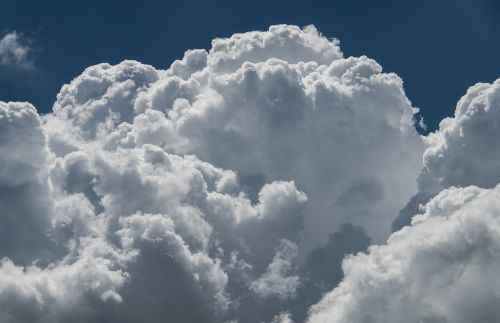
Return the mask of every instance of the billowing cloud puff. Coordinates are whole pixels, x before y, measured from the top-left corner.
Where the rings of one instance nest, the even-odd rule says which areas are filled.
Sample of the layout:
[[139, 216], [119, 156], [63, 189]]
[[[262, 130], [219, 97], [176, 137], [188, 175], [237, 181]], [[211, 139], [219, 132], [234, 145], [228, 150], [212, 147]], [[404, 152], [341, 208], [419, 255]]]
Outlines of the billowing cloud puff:
[[[440, 124], [440, 129], [429, 137], [430, 146], [424, 153], [424, 164], [431, 174], [439, 179], [442, 186], [462, 185], [460, 186], [475, 185], [483, 187], [494, 187], [500, 180], [500, 166], [498, 162], [500, 158], [500, 143], [496, 139], [499, 131], [500, 115], [500, 79], [491, 84], [479, 83], [470, 88], [465, 96], [458, 102], [454, 117], [444, 119]], [[468, 158], [472, 155], [476, 158]]]
[[360, 253], [345, 260], [343, 266], [346, 276], [339, 286], [323, 298], [321, 302], [313, 307], [309, 322], [480, 322], [496, 322], [500, 316], [500, 312], [497, 305], [500, 300], [499, 289], [496, 278], [500, 273], [498, 254], [500, 250], [500, 186], [490, 189], [482, 189], [475, 186], [464, 188], [452, 188], [442, 191], [427, 204], [423, 213], [413, 218], [412, 225], [393, 234], [385, 245], [370, 247], [367, 254]]
[[411, 200], [394, 223], [394, 230], [410, 223], [412, 216], [418, 212], [418, 206], [426, 202], [443, 189], [452, 186], [462, 186], [475, 185], [485, 188], [495, 187], [500, 180], [500, 143], [497, 139], [500, 132], [500, 79], [491, 84], [479, 83], [471, 87], [458, 103], [456, 109], [454, 117], [442, 120], [438, 131], [430, 134], [426, 139], [428, 146], [423, 156], [424, 167], [419, 178], [418, 184], [419, 188], [418, 192]]
[[310, 197], [300, 245], [306, 250], [323, 243], [334, 228], [347, 221], [363, 226], [376, 241], [385, 241], [393, 216], [416, 191], [414, 182], [420, 168], [423, 144], [413, 125], [414, 110], [404, 93], [401, 80], [394, 74], [385, 74], [376, 62], [365, 57], [343, 58], [337, 42], [327, 40], [312, 27], [272, 26], [269, 31], [234, 35], [229, 39], [215, 39], [210, 51], [187, 51], [183, 60], [174, 62], [168, 71], [155, 71], [152, 67], [129, 61], [115, 66], [104, 64], [92, 67], [63, 88], [54, 107], [54, 126], [48, 131], [60, 133], [49, 136], [52, 148], [58, 154], [72, 149], [75, 140], [103, 142], [109, 148], [128, 148], [149, 143], [176, 154], [193, 154], [215, 166], [236, 171], [247, 194], [255, 201], [257, 192], [264, 183], [275, 180], [294, 180]]
[[383, 73], [379, 64], [365, 57], [343, 57], [337, 41], [327, 39], [314, 28], [279, 25], [262, 32], [251, 32], [213, 41], [211, 50], [192, 50], [165, 71], [133, 61], [92, 66], [61, 89], [51, 113], [40, 117], [28, 103], [0, 103], [0, 221], [2, 261], [0, 265], [0, 316], [5, 322], [156, 322], [168, 319], [175, 322], [263, 321], [290, 322], [293, 315], [303, 319], [308, 306], [337, 283], [340, 260], [346, 254], [365, 250], [370, 240], [385, 241], [393, 218], [417, 189], [416, 180], [422, 165], [423, 139], [415, 132], [413, 116], [415, 112], [404, 93], [401, 80], [394, 74]]
[[393, 224], [394, 233], [385, 245], [369, 247], [369, 252], [345, 259], [343, 267], [345, 274], [344, 280], [311, 309], [309, 322], [448, 322], [497, 321], [500, 314], [496, 305], [499, 301], [498, 288], [494, 282], [498, 272], [497, 256], [500, 244], [498, 238], [500, 177], [497, 133], [500, 107], [500, 80], [490, 84], [480, 83], [470, 88], [465, 96], [458, 102], [454, 117], [444, 119], [440, 124], [439, 130], [426, 137], [427, 148], [423, 155], [424, 167], [418, 179], [418, 192], [408, 203]]
[[0, 316], [1, 322], [79, 322], [86, 319], [94, 320], [99, 316], [93, 302], [112, 303], [120, 303], [123, 299], [117, 292], [118, 288], [123, 286], [128, 277], [127, 273], [123, 271], [123, 262], [128, 257], [120, 254], [105, 242], [97, 238], [86, 237], [78, 240], [79, 246], [62, 259], [47, 266], [41, 266], [37, 263], [23, 267], [17, 266], [8, 258], [4, 258], [0, 264], [0, 305], [1, 311]]
[[[37, 230], [44, 233], [47, 241], [54, 245], [54, 252], [40, 261], [35, 255], [26, 260], [26, 267], [18, 267], [9, 259], [21, 253], [16, 249], [5, 250], [5, 259], [0, 269], [5, 280], [0, 290], [5, 291], [5, 300], [0, 305], [7, 321], [21, 321], [32, 317], [44, 322], [73, 320], [69, 313], [91, 320], [104, 317], [121, 321], [125, 317], [133, 321], [145, 314], [139, 308], [146, 308], [153, 314], [142, 318], [153, 322], [166, 313], [153, 309], [164, 300], [175, 296], [180, 298], [163, 305], [164, 310], [181, 321], [198, 320], [202, 317], [225, 314], [231, 304], [228, 273], [235, 258], [240, 262], [251, 261], [255, 266], [247, 266], [245, 274], [256, 277], [262, 274], [260, 269], [272, 261], [273, 252], [259, 251], [264, 245], [271, 247], [281, 245], [281, 239], [295, 237], [300, 227], [301, 205], [307, 201], [306, 195], [298, 190], [293, 182], [274, 182], [266, 185], [260, 190], [258, 204], [253, 204], [241, 191], [234, 172], [221, 170], [192, 156], [179, 156], [166, 153], [163, 149], [148, 144], [138, 148], [106, 151], [93, 144], [88, 150], [84, 146], [60, 158], [52, 157], [51, 167], [45, 174], [46, 196], [52, 203], [45, 222], [39, 223], [39, 219], [25, 219], [25, 225], [36, 223]], [[195, 305], [207, 307], [196, 313], [186, 311], [175, 314], [176, 306]], [[23, 111], [39, 125], [35, 110], [28, 105]], [[16, 117], [18, 105], [8, 104], [6, 110]], [[20, 313], [18, 307], [33, 306], [33, 313]], [[43, 133], [36, 133], [41, 139], [41, 149], [46, 148]], [[6, 212], [2, 214], [2, 226], [9, 224]], [[113, 302], [107, 308], [98, 302]], [[157, 290], [142, 288], [156, 284]], [[18, 233], [20, 241], [27, 234]], [[159, 272], [151, 272], [151, 268], [159, 268]], [[2, 165], [10, 166], [8, 158]], [[157, 299], [155, 304], [146, 297]], [[90, 308], [82, 312], [80, 306]], [[24, 226], [18, 223], [13, 229]], [[190, 305], [185, 300], [194, 300]]]

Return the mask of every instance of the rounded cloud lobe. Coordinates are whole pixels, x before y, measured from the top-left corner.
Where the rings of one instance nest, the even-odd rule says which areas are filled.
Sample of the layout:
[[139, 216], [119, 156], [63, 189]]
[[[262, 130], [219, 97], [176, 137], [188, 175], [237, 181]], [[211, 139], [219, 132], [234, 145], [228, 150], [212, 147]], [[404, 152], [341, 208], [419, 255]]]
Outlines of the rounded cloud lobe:
[[440, 124], [440, 129], [426, 137], [427, 147], [423, 155], [424, 166], [418, 179], [418, 192], [408, 203], [393, 224], [396, 231], [385, 245], [371, 246], [368, 251], [345, 259], [343, 265], [345, 276], [342, 282], [310, 310], [309, 322], [470, 322], [474, 321], [495, 322], [500, 316], [497, 305], [499, 300], [498, 287], [495, 282], [498, 275], [499, 231], [499, 168], [498, 143], [500, 100], [500, 80], [490, 84], [480, 83], [471, 87], [458, 103], [454, 117], [444, 119]]
[[116, 65], [102, 64], [90, 67], [59, 91], [52, 113], [40, 117], [28, 103], [0, 103], [0, 237], [3, 260], [0, 265], [0, 317], [2, 322], [155, 322], [167, 320], [179, 322], [262, 321], [285, 322], [304, 319], [308, 308], [340, 281], [340, 260], [347, 254], [364, 251], [370, 241], [385, 242], [393, 218], [417, 190], [417, 177], [422, 167], [423, 139], [415, 130], [413, 116], [416, 111], [406, 97], [399, 76], [382, 72], [381, 66], [367, 57], [344, 58], [337, 41], [322, 36], [315, 28], [280, 25], [265, 31], [239, 34], [213, 41], [211, 50], [191, 50], [164, 71], [131, 60]]
[[479, 321], [492, 322], [497, 320], [500, 315], [497, 304], [499, 300], [498, 287], [495, 282], [499, 272], [498, 253], [500, 249], [499, 230], [499, 223], [500, 188], [486, 189], [471, 186], [466, 188], [452, 188], [442, 191], [427, 204], [424, 213], [415, 217], [411, 226], [393, 234], [386, 245], [370, 247], [368, 254], [360, 254], [345, 259], [343, 266], [346, 276], [337, 288], [322, 298], [321, 302], [313, 306], [309, 322], [466, 322]]
[[393, 223], [393, 229], [397, 230], [411, 222], [411, 217], [418, 212], [418, 206], [425, 203], [443, 189], [453, 186], [462, 186], [475, 185], [486, 188], [492, 188], [500, 181], [499, 146], [498, 138], [500, 114], [500, 79], [491, 84], [479, 83], [471, 87], [458, 103], [456, 109], [454, 117], [442, 120], [438, 131], [432, 133], [426, 138], [427, 147], [423, 155], [424, 167], [418, 179], [418, 192], [401, 212], [399, 216]]

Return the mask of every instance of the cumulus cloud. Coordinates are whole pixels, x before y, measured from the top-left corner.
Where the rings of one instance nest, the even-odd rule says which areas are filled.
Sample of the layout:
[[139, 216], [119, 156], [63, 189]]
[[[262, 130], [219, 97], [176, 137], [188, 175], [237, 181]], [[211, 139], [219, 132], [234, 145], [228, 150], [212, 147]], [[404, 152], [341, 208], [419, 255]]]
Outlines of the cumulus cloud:
[[4, 35], [0, 40], [0, 65], [9, 66], [15, 66], [23, 68], [28, 68], [32, 66], [32, 62], [30, 57], [32, 49], [26, 40], [22, 36], [19, 32], [14, 31]]
[[345, 277], [339, 286], [323, 297], [320, 302], [311, 308], [309, 322], [448, 322], [497, 321], [500, 314], [496, 305], [499, 300], [495, 278], [500, 267], [497, 262], [499, 246], [498, 238], [500, 178], [498, 148], [498, 125], [500, 106], [500, 80], [490, 84], [480, 83], [471, 87], [458, 103], [454, 117], [443, 119], [438, 130], [425, 138], [427, 147], [423, 155], [424, 166], [418, 179], [418, 192], [410, 200], [393, 224], [394, 233], [385, 245], [371, 246], [368, 251], [345, 259], [343, 265]]
[[452, 188], [442, 191], [427, 204], [423, 213], [413, 218], [412, 225], [393, 234], [386, 245], [372, 246], [367, 254], [361, 254], [345, 259], [343, 266], [346, 276], [339, 286], [323, 298], [321, 302], [313, 307], [309, 322], [470, 322], [477, 321], [492, 322], [497, 321], [500, 314], [497, 304], [499, 300], [498, 289], [495, 277], [499, 275], [498, 251], [500, 247], [499, 232], [500, 185], [490, 189], [482, 189], [475, 186], [464, 188]]
[[392, 219], [417, 190], [417, 177], [422, 167], [424, 141], [414, 128], [414, 109], [405, 95], [400, 77], [383, 71], [380, 65], [366, 57], [344, 57], [337, 41], [322, 36], [315, 28], [279, 25], [263, 31], [239, 34], [213, 41], [211, 50], [191, 50], [164, 71], [135, 61], [91, 66], [60, 90], [52, 112], [41, 117], [29, 103], [0, 103], [0, 234], [3, 260], [0, 264], [0, 316], [4, 322], [158, 322], [167, 319], [180, 322], [261, 321], [288, 322], [305, 317], [306, 308], [340, 281], [340, 262], [344, 255], [365, 250], [370, 241], [381, 242], [388, 237]]
[[471, 87], [458, 103], [453, 117], [442, 120], [438, 130], [427, 137], [427, 148], [423, 155], [424, 167], [419, 177], [418, 184], [418, 192], [410, 201], [393, 224], [393, 228], [396, 230], [410, 223], [412, 216], [418, 212], [419, 204], [424, 204], [443, 189], [453, 186], [462, 186], [475, 185], [486, 188], [493, 188], [500, 180], [500, 164], [499, 141], [495, 139], [499, 136], [500, 104], [500, 79], [491, 84], [479, 83]]
[[376, 241], [385, 241], [394, 215], [416, 191], [415, 179], [421, 167], [422, 140], [415, 130], [413, 116], [416, 111], [405, 96], [400, 78], [393, 74], [382, 73], [381, 65], [365, 57], [343, 58], [337, 41], [329, 41], [313, 27], [273, 26], [268, 31], [238, 34], [226, 39], [215, 39], [210, 51], [188, 51], [182, 60], [174, 62], [168, 71], [159, 71], [136, 62], [124, 62], [116, 66], [105, 64], [90, 67], [70, 84], [63, 87], [54, 106], [54, 116], [57, 120], [58, 136], [50, 136], [54, 152], [70, 150], [75, 137], [86, 140], [103, 140], [110, 147], [130, 147], [147, 143], [157, 145], [175, 154], [193, 154], [215, 166], [236, 171], [247, 195], [254, 201], [261, 186], [268, 181], [293, 179], [310, 197], [300, 244], [302, 250], [309, 250], [325, 242], [332, 230], [346, 222], [362, 225]]

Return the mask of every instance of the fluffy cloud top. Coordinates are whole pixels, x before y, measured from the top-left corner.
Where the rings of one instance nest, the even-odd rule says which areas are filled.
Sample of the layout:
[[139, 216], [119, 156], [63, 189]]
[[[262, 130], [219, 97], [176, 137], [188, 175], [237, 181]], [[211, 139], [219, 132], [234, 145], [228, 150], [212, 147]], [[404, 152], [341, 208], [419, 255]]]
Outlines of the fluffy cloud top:
[[498, 125], [500, 106], [500, 80], [490, 84], [478, 84], [470, 88], [465, 96], [458, 102], [454, 117], [443, 119], [438, 130], [426, 138], [428, 146], [423, 156], [424, 167], [418, 180], [419, 190], [402, 211], [395, 223], [397, 229], [406, 226], [393, 234], [385, 245], [370, 247], [368, 253], [346, 258], [343, 265], [345, 277], [338, 287], [329, 293], [311, 309], [309, 322], [497, 322], [500, 316], [498, 308], [499, 295], [495, 277], [499, 274], [498, 256], [500, 249], [500, 198], [500, 180], [498, 146]]
[[424, 153], [424, 164], [431, 175], [437, 178], [442, 186], [461, 185], [459, 186], [474, 185], [490, 188], [495, 186], [500, 180], [500, 166], [497, 162], [500, 158], [500, 143], [496, 139], [500, 130], [500, 80], [496, 80], [493, 84], [479, 83], [469, 88], [466, 95], [460, 99], [457, 105], [454, 118], [445, 118], [440, 124], [439, 130], [428, 138], [430, 146]]
[[491, 188], [500, 182], [500, 163], [499, 142], [497, 138], [500, 132], [500, 79], [491, 84], [479, 83], [471, 87], [458, 103], [456, 109], [454, 117], [442, 120], [438, 131], [432, 133], [426, 138], [427, 146], [423, 156], [424, 168], [419, 176], [417, 193], [403, 210], [394, 223], [394, 230], [410, 223], [412, 216], [418, 212], [418, 206], [425, 203], [443, 189], [453, 186], [462, 186], [475, 185], [486, 188]]
[[393, 74], [385, 74], [376, 62], [365, 57], [343, 58], [337, 42], [326, 39], [314, 27], [272, 26], [269, 31], [238, 34], [226, 39], [215, 39], [210, 51], [188, 51], [182, 60], [174, 62], [168, 71], [159, 71], [131, 60], [115, 66], [104, 64], [91, 67], [62, 89], [54, 106], [54, 114], [47, 118], [51, 149], [59, 155], [77, 148], [79, 141], [100, 142], [108, 149], [128, 148], [151, 143], [175, 154], [193, 154], [215, 166], [236, 171], [247, 195], [254, 201], [261, 186], [270, 180], [294, 180], [309, 197], [300, 247], [306, 251], [326, 241], [329, 234], [345, 221], [361, 225], [378, 241], [384, 241], [389, 232], [389, 223], [416, 189], [414, 181], [421, 166], [421, 156], [424, 146], [413, 125], [413, 115], [416, 111], [405, 96], [400, 78]]
[[[495, 286], [497, 242], [498, 165], [496, 136], [499, 105], [500, 83], [476, 85], [459, 103], [454, 118], [445, 119], [437, 132], [424, 138], [414, 129], [414, 109], [405, 95], [401, 79], [367, 57], [344, 57], [336, 40], [329, 40], [312, 27], [278, 25], [266, 31], [244, 33], [213, 41], [211, 50], [190, 50], [165, 71], [133, 61], [92, 66], [61, 89], [51, 113], [40, 117], [29, 103], [0, 103], [0, 254], [0, 320], [7, 322], [156, 322], [167, 319], [179, 322], [270, 322], [301, 321], [324, 292], [331, 291], [310, 311], [310, 322], [442, 322], [491, 321], [497, 316]], [[344, 260], [345, 279], [336, 287], [342, 276], [340, 264], [345, 255], [366, 250], [368, 244], [386, 242], [393, 219], [406, 204], [395, 224], [396, 229], [410, 223], [412, 216], [420, 212], [411, 225], [393, 234], [388, 242]], [[446, 189], [453, 185], [475, 187]]]

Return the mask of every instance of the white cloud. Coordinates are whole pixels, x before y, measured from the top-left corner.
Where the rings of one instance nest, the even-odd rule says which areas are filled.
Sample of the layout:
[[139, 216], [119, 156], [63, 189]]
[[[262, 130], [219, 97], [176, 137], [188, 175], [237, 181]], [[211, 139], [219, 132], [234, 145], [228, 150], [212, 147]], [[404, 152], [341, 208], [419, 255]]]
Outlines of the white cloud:
[[470, 88], [465, 96], [458, 102], [454, 117], [444, 119], [440, 124], [439, 130], [426, 137], [427, 148], [423, 155], [424, 167], [418, 180], [418, 192], [401, 212], [395, 223], [395, 229], [409, 225], [393, 234], [386, 245], [372, 246], [367, 254], [359, 254], [344, 261], [345, 279], [312, 308], [309, 322], [451, 322], [496, 321], [500, 313], [495, 305], [499, 299], [495, 282], [499, 266], [496, 255], [500, 246], [498, 238], [500, 177], [498, 148], [498, 125], [500, 106], [500, 80], [491, 84], [479, 83]]
[[46, 257], [55, 246], [46, 235], [43, 229], [50, 224], [53, 207], [47, 182], [47, 170], [51, 160], [46, 145], [46, 139], [42, 128], [41, 121], [34, 107], [27, 103], [8, 103], [0, 102], [0, 208], [1, 212], [0, 233], [0, 252], [3, 256], [8, 255], [18, 262], [25, 264], [31, 257], [38, 255]]
[[[337, 281], [312, 268], [326, 263], [308, 255], [311, 250], [335, 256], [335, 261], [324, 266], [336, 267], [342, 255], [363, 249], [369, 239], [365, 231], [377, 241], [385, 241], [392, 218], [416, 190], [416, 178], [422, 166], [423, 139], [415, 131], [413, 116], [415, 112], [404, 93], [401, 80], [394, 74], [383, 73], [379, 64], [365, 57], [343, 57], [338, 42], [329, 40], [312, 27], [277, 26], [262, 32], [251, 32], [214, 40], [210, 51], [192, 50], [165, 71], [133, 61], [92, 66], [60, 90], [52, 113], [40, 117], [28, 103], [0, 103], [0, 202], [4, 210], [0, 222], [0, 229], [12, 234], [0, 235], [2, 255], [8, 258], [0, 267], [0, 271], [17, 278], [14, 283], [3, 282], [9, 289], [0, 289], [0, 309], [6, 321], [70, 322], [103, 320], [109, 322], [156, 322], [166, 319], [189, 322], [235, 320], [243, 322], [279, 320], [290, 321], [294, 310], [287, 308], [293, 301], [302, 312], [325, 289], [308, 290], [312, 286], [329, 286]], [[26, 320], [19, 309], [28, 306], [33, 309]]]
[[192, 252], [188, 244], [175, 231], [175, 223], [169, 217], [159, 214], [155, 215], [147, 214], [135, 214], [128, 217], [120, 219], [122, 227], [117, 233], [121, 238], [122, 243], [125, 247], [130, 248], [136, 246], [141, 250], [148, 248], [150, 244], [159, 245], [171, 258], [182, 266], [186, 272], [192, 273], [193, 277], [209, 295], [209, 299], [213, 297], [216, 307], [226, 310], [229, 305], [229, 301], [225, 289], [228, 279], [227, 275], [221, 268], [219, 259], [211, 259], [209, 255], [204, 251]]
[[[294, 45], [299, 48], [289, 52], [288, 42], [279, 38], [297, 31], [281, 32], [286, 27], [277, 27], [266, 33], [250, 34], [254, 39], [247, 44], [248, 49], [255, 44], [270, 44], [268, 56], [257, 55], [261, 60], [249, 59], [246, 52], [240, 52], [241, 44], [250, 35], [238, 36], [218, 41], [208, 54], [206, 66], [188, 77], [183, 74], [170, 76], [141, 93], [135, 103], [136, 110], [158, 109], [167, 113], [163, 129], [171, 134], [170, 140], [177, 142], [176, 146], [165, 144], [179, 153], [191, 153], [218, 166], [235, 170], [251, 193], [267, 180], [293, 179], [310, 197], [301, 247], [309, 249], [325, 241], [331, 230], [344, 222], [362, 224], [377, 241], [384, 241], [388, 234], [388, 224], [416, 189], [414, 182], [421, 164], [422, 143], [412, 124], [413, 110], [403, 91], [401, 81], [395, 74], [382, 74], [380, 65], [366, 57], [354, 58], [341, 58], [336, 42], [328, 42], [312, 28], [307, 29], [306, 37], [315, 41], [304, 41]], [[329, 44], [327, 49], [309, 44]], [[275, 50], [276, 43], [288, 50]], [[167, 72], [174, 75], [175, 68]], [[243, 59], [248, 60], [236, 66]]]
[[0, 40], [0, 65], [9, 66], [16, 66], [24, 68], [28, 68], [32, 66], [32, 61], [31, 63], [30, 57], [32, 49], [27, 42], [20, 33], [14, 31], [4, 35]]
[[27, 182], [40, 179], [40, 171], [46, 167], [48, 156], [48, 152], [45, 147], [46, 140], [37, 111], [31, 104], [25, 103], [8, 103], [0, 102], [0, 120], [1, 124], [0, 133], [2, 139], [0, 143], [0, 182], [4, 185], [20, 185]]
[[[6, 320], [17, 321], [26, 319], [16, 309], [33, 305], [33, 313], [25, 314], [42, 322], [73, 320], [75, 314], [87, 318], [110, 316], [112, 320], [120, 320], [121, 316], [138, 315], [148, 321], [156, 321], [161, 310], [153, 311], [147, 316], [141, 308], [157, 305], [148, 301], [146, 294], [137, 300], [136, 294], [147, 293], [159, 300], [179, 296], [179, 300], [161, 305], [173, 318], [198, 320], [207, 315], [225, 316], [232, 303], [227, 289], [228, 275], [224, 270], [230, 252], [238, 252], [258, 268], [270, 262], [273, 252], [259, 251], [264, 245], [273, 248], [282, 239], [296, 235], [301, 216], [301, 206], [308, 198], [291, 182], [275, 182], [265, 185], [259, 194], [258, 204], [254, 204], [242, 194], [235, 174], [215, 167], [192, 156], [180, 156], [167, 153], [162, 148], [148, 144], [138, 148], [103, 150], [97, 142], [79, 144], [78, 150], [55, 159], [47, 150], [44, 133], [35, 110], [28, 104], [2, 104], [4, 114], [1, 128], [9, 146], [1, 147], [9, 150], [0, 164], [3, 168], [5, 190], [15, 192], [13, 187], [24, 189], [26, 182], [33, 181], [44, 188], [40, 193], [49, 203], [45, 210], [37, 207], [29, 194], [22, 202], [24, 208], [6, 199], [1, 201], [13, 209], [12, 218], [21, 215], [24, 223], [10, 223], [4, 208], [2, 228], [18, 230], [14, 236], [7, 232], [1, 237], [9, 243], [2, 246], [7, 257], [17, 259], [22, 255], [26, 270], [7, 259], [0, 268], [5, 271], [6, 284], [14, 274], [20, 276], [15, 284], [5, 285], [5, 301], [0, 304]], [[52, 248], [46, 257], [37, 259], [41, 254], [32, 245], [24, 246], [16, 242], [26, 241], [26, 233], [21, 229], [33, 225], [38, 229], [31, 234], [42, 248], [44, 240]], [[175, 315], [175, 308], [186, 304], [186, 300], [205, 308], [196, 315], [185, 310]], [[34, 299], [23, 294], [26, 288], [33, 288], [41, 295]], [[143, 288], [143, 284], [155, 284], [159, 288], [156, 292]], [[30, 161], [33, 154], [40, 163], [23, 165], [22, 160]], [[166, 268], [173, 270], [170, 277], [161, 275]], [[87, 241], [96, 241], [99, 247], [87, 247]], [[112, 254], [94, 254], [100, 250], [113, 250]], [[49, 290], [45, 291], [39, 280], [47, 282]], [[30, 155], [19, 159], [17, 150]], [[161, 271], [152, 275], [151, 268], [157, 266]], [[44, 159], [35, 154], [45, 152]], [[261, 238], [256, 232], [268, 234]], [[95, 268], [96, 272], [88, 270], [87, 266]], [[109, 306], [108, 299], [116, 301]], [[114, 311], [122, 313], [116, 317]], [[32, 252], [26, 256], [26, 249]]]
[[177, 154], [193, 154], [216, 166], [236, 171], [247, 192], [253, 200], [264, 182], [275, 180], [294, 180], [310, 197], [300, 250], [308, 250], [324, 242], [333, 229], [345, 222], [362, 225], [377, 242], [386, 240], [393, 217], [416, 190], [415, 179], [421, 166], [421, 154], [424, 146], [413, 125], [413, 109], [404, 93], [401, 80], [394, 74], [385, 74], [376, 62], [365, 57], [343, 58], [337, 42], [328, 40], [311, 27], [302, 30], [292, 26], [272, 26], [269, 31], [239, 34], [227, 39], [215, 39], [211, 51], [187, 51], [182, 61], [176, 61], [168, 71], [156, 71], [152, 67], [130, 61], [114, 66], [103, 64], [88, 68], [84, 73], [62, 89], [54, 108], [57, 125], [61, 135], [49, 137], [55, 151], [70, 149], [74, 139], [61, 140], [70, 133], [87, 141], [99, 139], [105, 141], [109, 147], [129, 147], [146, 143], [154, 144]]
[[323, 298], [321, 302], [313, 307], [309, 322], [471, 322], [475, 321], [490, 322], [496, 321], [500, 314], [497, 304], [500, 299], [497, 281], [500, 266], [497, 255], [500, 248], [499, 234], [500, 230], [500, 186], [490, 189], [482, 189], [473, 186], [465, 188], [451, 188], [440, 193], [428, 203], [423, 214], [414, 218], [413, 225], [393, 234], [386, 245], [370, 247], [368, 254], [360, 254], [346, 259], [343, 266], [346, 276], [339, 286]]
[[500, 166], [498, 162], [500, 158], [500, 143], [496, 139], [500, 131], [500, 79], [491, 84], [479, 83], [470, 88], [465, 96], [458, 102], [454, 117], [444, 119], [440, 124], [439, 131], [429, 136], [430, 147], [424, 152], [424, 164], [431, 174], [438, 179], [441, 185], [445, 187], [453, 185], [477, 185], [483, 187], [494, 187], [500, 180]]
[[479, 83], [471, 87], [458, 103], [453, 117], [442, 120], [438, 131], [430, 134], [426, 139], [428, 146], [423, 155], [424, 168], [419, 178], [418, 184], [419, 188], [418, 192], [402, 212], [396, 223], [396, 229], [410, 223], [411, 216], [418, 212], [418, 204], [423, 204], [443, 189], [452, 186], [462, 186], [475, 185], [486, 188], [494, 187], [500, 180], [500, 142], [496, 139], [500, 134], [500, 79], [491, 84]]

